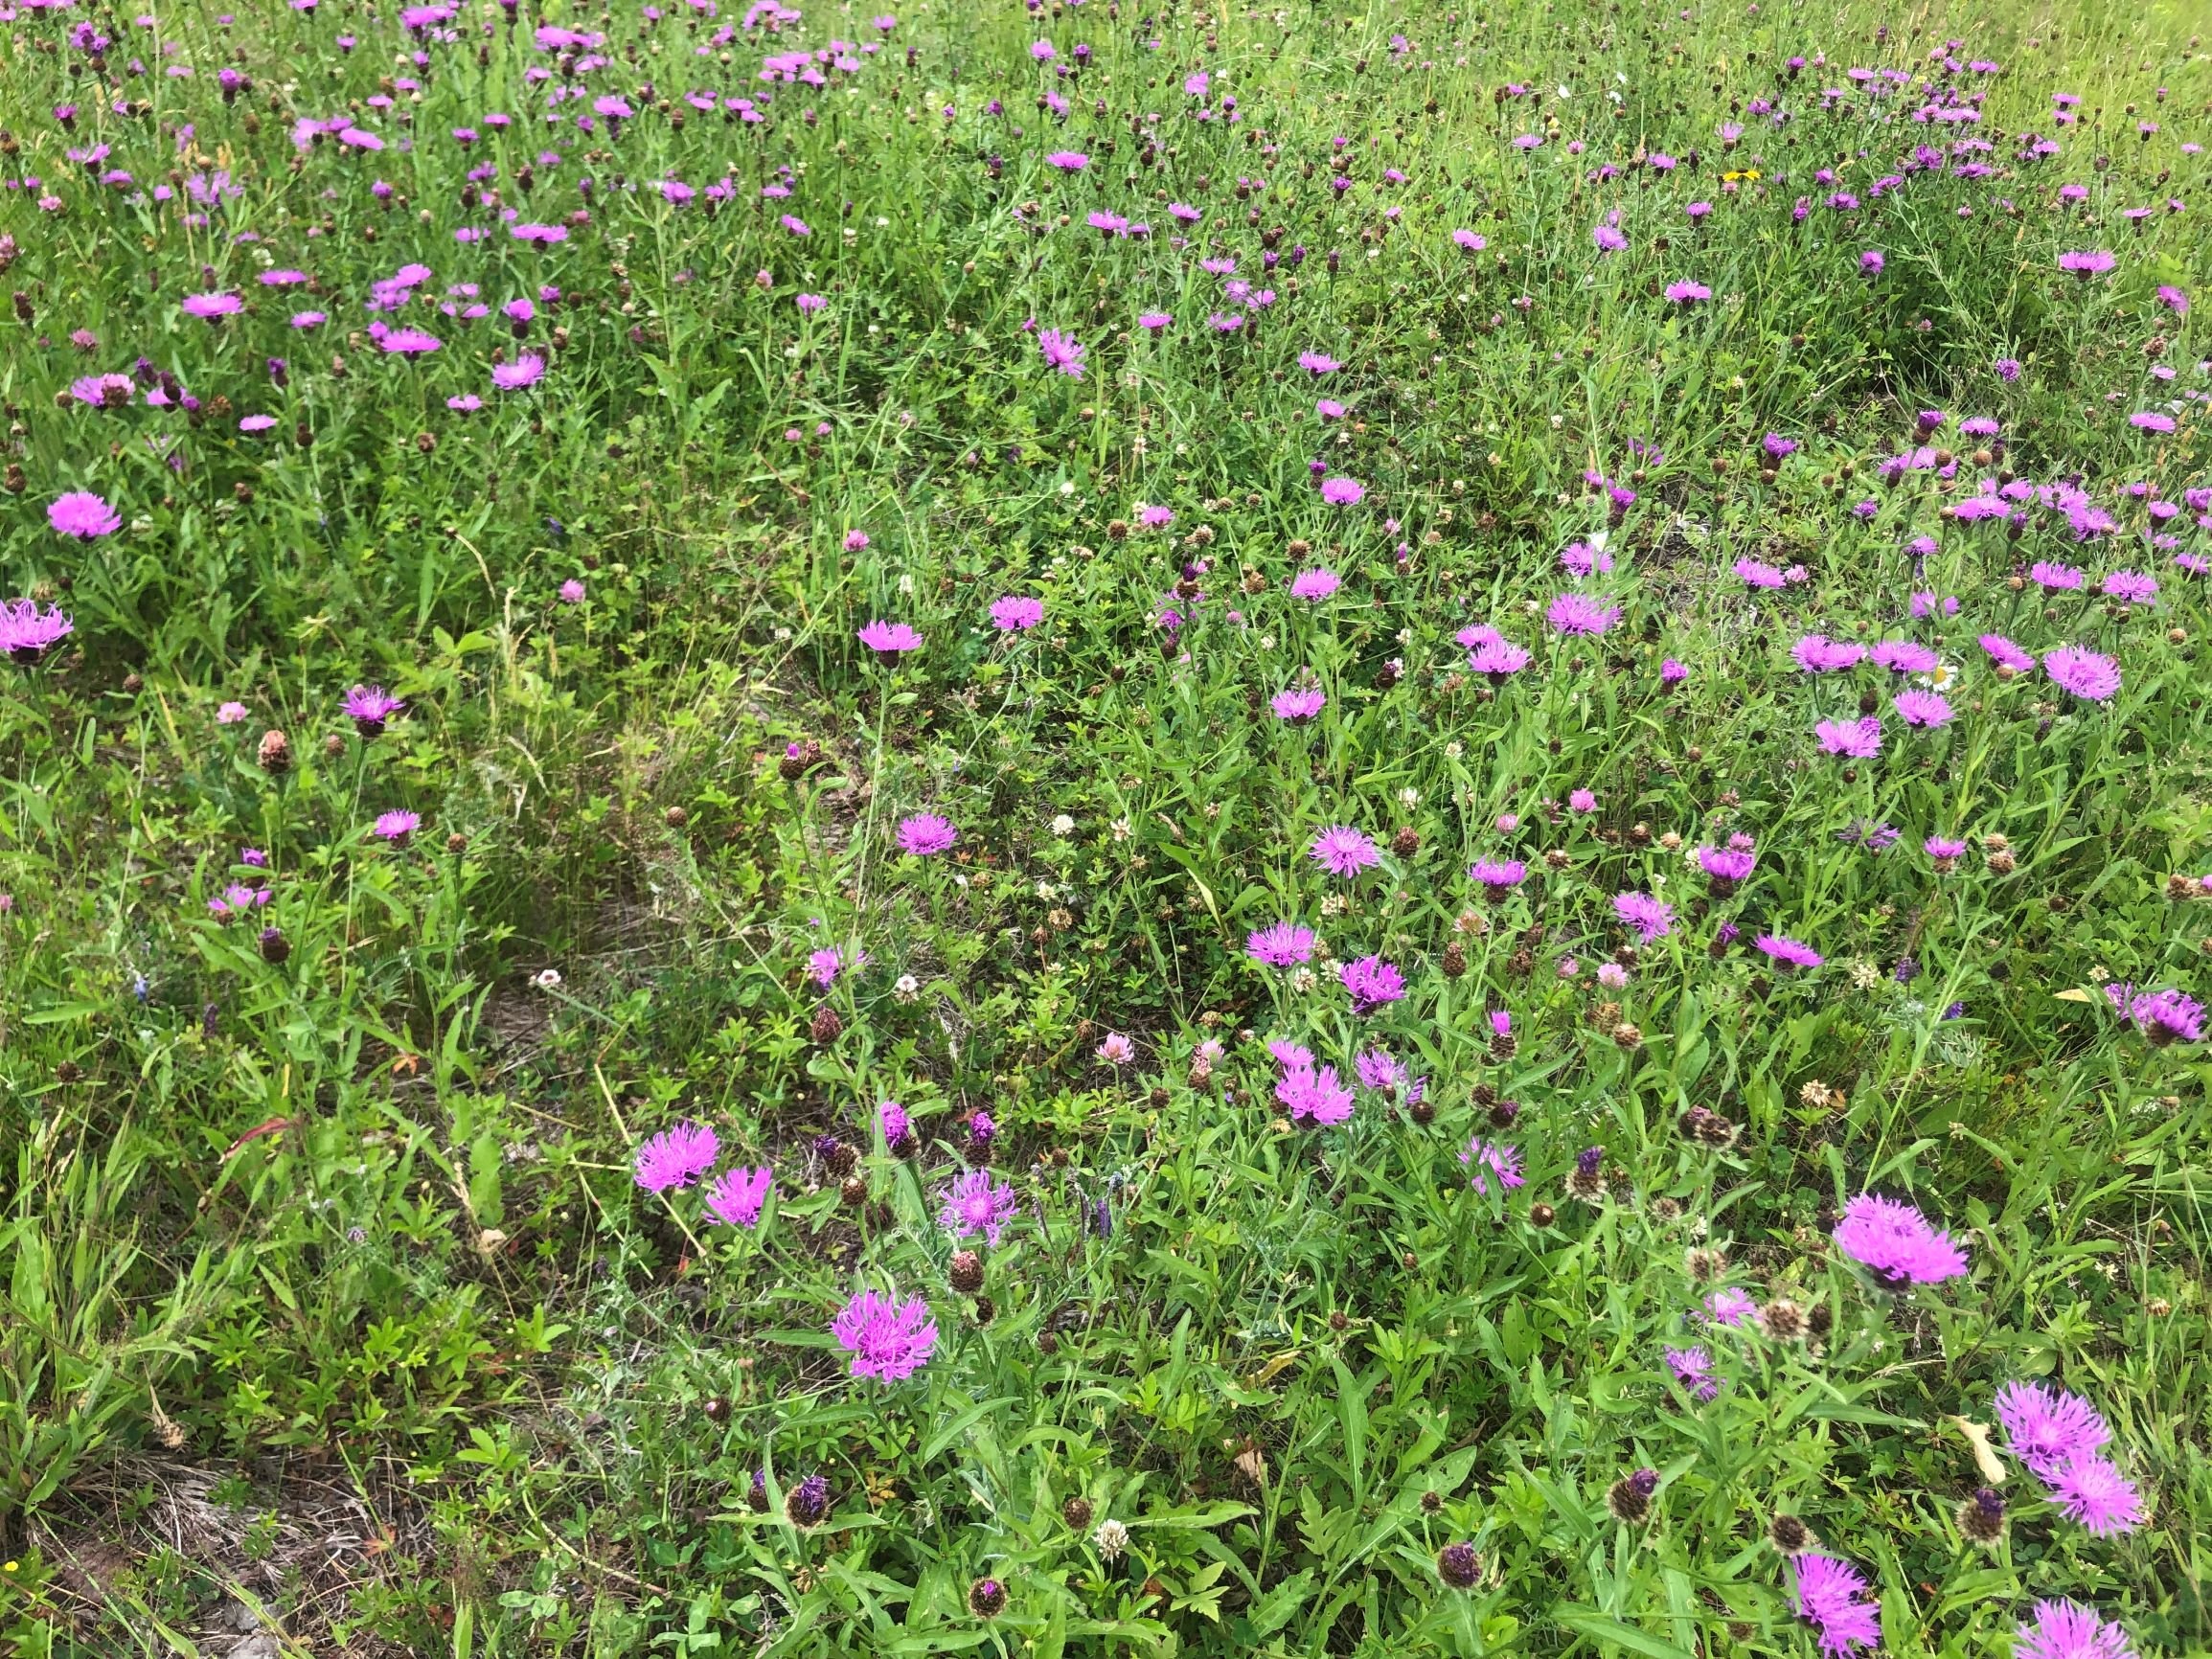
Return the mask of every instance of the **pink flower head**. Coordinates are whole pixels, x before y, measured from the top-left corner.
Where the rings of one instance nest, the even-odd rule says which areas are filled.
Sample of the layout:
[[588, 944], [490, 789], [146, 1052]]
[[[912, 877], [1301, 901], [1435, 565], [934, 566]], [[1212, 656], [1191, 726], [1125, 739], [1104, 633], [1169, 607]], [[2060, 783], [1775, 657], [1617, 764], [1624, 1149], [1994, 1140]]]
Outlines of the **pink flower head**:
[[1861, 759], [1871, 758], [1880, 751], [1881, 729], [1880, 720], [1873, 716], [1865, 716], [1854, 721], [1819, 721], [1814, 732], [1825, 753]]
[[1311, 601], [1325, 599], [1334, 593], [1341, 586], [1341, 580], [1334, 572], [1325, 567], [1315, 567], [1301, 571], [1292, 579], [1289, 590], [1293, 598]]
[[353, 721], [363, 739], [372, 739], [381, 734], [392, 717], [404, 712], [406, 707], [403, 701], [387, 693], [383, 688], [354, 685], [344, 698], [342, 713]]
[[388, 353], [408, 356], [424, 356], [443, 349], [443, 342], [425, 330], [410, 328], [388, 330], [377, 336], [376, 342], [379, 349]]
[[1489, 1196], [1490, 1181], [1494, 1177], [1502, 1191], [1524, 1186], [1525, 1180], [1517, 1148], [1491, 1143], [1478, 1136], [1471, 1139], [1460, 1154], [1460, 1161], [1469, 1168], [1471, 1188], [1478, 1196]]
[[2063, 647], [2046, 653], [2043, 659], [2043, 669], [2052, 681], [2076, 697], [2097, 702], [2108, 701], [2121, 687], [2121, 675], [2117, 664], [2109, 657], [2080, 648]]
[[1499, 893], [1518, 885], [1526, 876], [1526, 864], [1520, 860], [1477, 860], [1470, 868], [1469, 875], [1471, 879], [1495, 893]]
[[1693, 281], [1683, 280], [1668, 284], [1664, 291], [1667, 299], [1677, 304], [1690, 305], [1711, 299], [1710, 287]]
[[1070, 334], [1057, 330], [1043, 330], [1038, 335], [1038, 345], [1047, 366], [1074, 378], [1083, 378], [1085, 348]]
[[239, 296], [227, 292], [188, 294], [180, 303], [180, 307], [189, 315], [210, 321], [239, 313], [243, 308], [243, 303]]
[[2102, 1536], [2132, 1531], [2143, 1515], [2139, 1492], [2109, 1460], [2098, 1455], [2076, 1456], [2062, 1466], [2048, 1484], [2053, 1500], [2067, 1517], [2078, 1522], [2093, 1534]]
[[1587, 595], [1570, 592], [1558, 595], [1547, 609], [1547, 620], [1555, 630], [1564, 636], [1602, 635], [1609, 629], [1621, 614], [1619, 606], [1604, 606]]
[[1325, 479], [1320, 487], [1323, 500], [1334, 506], [1355, 506], [1364, 499], [1365, 487], [1354, 478], [1338, 476]]
[[1980, 647], [1991, 658], [1997, 668], [2017, 674], [2030, 671], [2036, 665], [2036, 659], [2004, 636], [1985, 633], [1978, 640]]
[[2041, 1480], [2053, 1480], [2064, 1466], [2077, 1458], [2097, 1453], [2111, 1440], [2109, 1427], [2090, 1404], [2081, 1397], [2041, 1384], [2015, 1380], [1996, 1392], [1994, 1408], [2006, 1437], [2006, 1446]]
[[1749, 1295], [1739, 1288], [1727, 1287], [1710, 1293], [1701, 1304], [1701, 1317], [1708, 1323], [1738, 1329], [1755, 1328], [1758, 1320], [1757, 1305]]
[[1351, 998], [1354, 1013], [1364, 1016], [1385, 1003], [1402, 999], [1406, 991], [1402, 975], [1395, 966], [1377, 954], [1339, 965], [1338, 978]]
[[1041, 600], [1027, 596], [1008, 595], [993, 601], [990, 612], [993, 627], [1002, 632], [1023, 631], [1035, 627], [1042, 621], [1044, 608]]
[[1852, 1199], [1833, 1235], [1841, 1252], [1865, 1266], [1886, 1287], [1897, 1291], [1917, 1284], [1936, 1284], [1967, 1273], [1967, 1258], [1946, 1233], [1935, 1231], [1915, 1207], [1867, 1193]]
[[1288, 967], [1311, 962], [1315, 944], [1315, 936], [1311, 930], [1288, 921], [1282, 921], [1249, 934], [1247, 942], [1247, 955], [1264, 966], [1274, 967]]
[[1859, 1648], [1878, 1648], [1880, 1643], [1879, 1602], [1862, 1599], [1869, 1588], [1867, 1579], [1849, 1563], [1816, 1553], [1805, 1553], [1794, 1557], [1791, 1563], [1795, 1579], [1793, 1600], [1796, 1616], [1815, 1632], [1820, 1649], [1834, 1659], [1844, 1659]]
[[83, 541], [91, 541], [121, 529], [122, 519], [100, 495], [84, 491], [73, 491], [61, 495], [50, 506], [48, 514], [51, 527], [60, 534]]
[[1101, 1061], [1116, 1068], [1133, 1061], [1136, 1057], [1135, 1044], [1128, 1035], [1118, 1033], [1108, 1033], [1094, 1052]]
[[1334, 1066], [1312, 1067], [1310, 1055], [1304, 1063], [1288, 1065], [1274, 1091], [1277, 1100], [1288, 1109], [1291, 1122], [1302, 1126], [1329, 1127], [1350, 1119], [1355, 1105], [1353, 1092], [1341, 1083]]
[[1380, 852], [1365, 834], [1349, 826], [1332, 826], [1320, 832], [1310, 846], [1309, 855], [1331, 874], [1343, 877], [1352, 877], [1380, 863]]
[[635, 1159], [635, 1182], [643, 1191], [657, 1193], [692, 1185], [710, 1170], [719, 1154], [719, 1142], [712, 1127], [687, 1121], [650, 1139], [639, 1148]]
[[957, 1239], [983, 1233], [989, 1245], [997, 1247], [1005, 1227], [1017, 1211], [1017, 1195], [1012, 1185], [995, 1183], [989, 1170], [975, 1169], [961, 1174], [941, 1195], [940, 1223]]
[[830, 1329], [837, 1344], [853, 1355], [851, 1374], [855, 1378], [878, 1377], [889, 1382], [907, 1379], [930, 1358], [939, 1335], [926, 1302], [919, 1297], [901, 1302], [869, 1289], [855, 1295], [833, 1319]]
[[2107, 250], [2064, 251], [2058, 256], [2057, 264], [2062, 271], [2070, 272], [2086, 282], [2090, 276], [2106, 273], [2113, 269], [2117, 261], [2115, 255]]
[[758, 1225], [773, 1183], [772, 1169], [766, 1165], [754, 1169], [735, 1167], [725, 1171], [708, 1189], [705, 1207], [716, 1221], [750, 1230]]
[[1664, 1357], [1676, 1384], [1694, 1400], [1699, 1403], [1708, 1403], [1718, 1398], [1722, 1385], [1712, 1370], [1712, 1357], [1704, 1348], [1694, 1346], [1686, 1349], [1665, 1348]]
[[858, 630], [857, 637], [864, 646], [880, 654], [893, 655], [920, 649], [924, 643], [924, 638], [907, 623], [874, 620]]
[[1792, 648], [1791, 656], [1801, 670], [1811, 674], [1847, 670], [1867, 657], [1867, 648], [1854, 643], [1834, 641], [1821, 634], [1809, 634], [1800, 638]]
[[2034, 1623], [2019, 1625], [2012, 1659], [2138, 1659], [2124, 1629], [2118, 1624], [2102, 1620], [2094, 1611], [2064, 1600], [2046, 1600], [2036, 1602]]
[[1629, 892], [1616, 896], [1612, 903], [1617, 918], [1636, 932], [1641, 943], [1648, 944], [1672, 933], [1674, 916], [1672, 907], [1650, 895], [1639, 892]]
[[901, 851], [914, 856], [933, 856], [948, 850], [957, 841], [957, 830], [949, 821], [939, 815], [924, 813], [910, 816], [901, 821], [897, 832], [897, 842]]
[[1805, 944], [1784, 936], [1769, 933], [1758, 936], [1754, 941], [1755, 946], [1778, 965], [1811, 969], [1822, 966], [1825, 959]]
[[35, 601], [26, 598], [11, 604], [0, 603], [0, 649], [12, 661], [27, 664], [36, 662], [51, 647], [73, 631], [73, 620], [57, 606], [42, 610]]
[[379, 815], [374, 823], [373, 831], [376, 836], [402, 847], [420, 827], [419, 814], [408, 810], [390, 810]]
[[1309, 721], [1318, 716], [1327, 702], [1326, 694], [1317, 688], [1290, 688], [1277, 693], [1270, 699], [1270, 706], [1277, 718], [1294, 724]]
[[491, 378], [496, 389], [507, 391], [524, 390], [536, 385], [545, 375], [546, 359], [536, 352], [523, 352], [513, 362], [493, 366]]
[[1899, 693], [1893, 700], [1896, 712], [1906, 725], [1933, 729], [1948, 723], [1954, 716], [1949, 701], [1935, 692], [1913, 690]]

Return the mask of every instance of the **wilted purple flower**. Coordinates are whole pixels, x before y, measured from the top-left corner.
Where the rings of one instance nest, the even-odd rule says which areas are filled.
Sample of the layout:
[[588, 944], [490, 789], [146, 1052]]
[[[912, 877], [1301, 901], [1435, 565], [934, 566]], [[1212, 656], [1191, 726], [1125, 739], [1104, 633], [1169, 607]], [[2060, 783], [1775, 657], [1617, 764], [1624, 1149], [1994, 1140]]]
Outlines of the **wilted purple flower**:
[[831, 1332], [839, 1345], [853, 1355], [851, 1374], [855, 1378], [877, 1377], [897, 1382], [914, 1375], [932, 1355], [938, 1333], [926, 1301], [918, 1297], [902, 1302], [869, 1289], [855, 1295], [832, 1322]]
[[711, 1169], [719, 1154], [719, 1141], [711, 1127], [688, 1121], [649, 1139], [638, 1149], [635, 1159], [635, 1183], [646, 1192], [657, 1193], [693, 1184]]
[[1864, 1265], [1888, 1288], [1901, 1289], [1914, 1284], [1936, 1284], [1967, 1273], [1967, 1258], [1946, 1233], [1936, 1231], [1914, 1206], [1864, 1193], [1851, 1200], [1833, 1234], [1836, 1246], [1847, 1256]]

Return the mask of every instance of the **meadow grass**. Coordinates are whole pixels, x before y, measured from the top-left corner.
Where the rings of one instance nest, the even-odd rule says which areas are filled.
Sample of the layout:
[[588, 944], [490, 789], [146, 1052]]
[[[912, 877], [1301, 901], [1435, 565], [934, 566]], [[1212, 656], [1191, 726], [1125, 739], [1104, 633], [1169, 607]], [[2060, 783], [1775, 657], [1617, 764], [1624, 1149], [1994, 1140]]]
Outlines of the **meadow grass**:
[[16, 3], [0, 12], [0, 1650], [45, 1655], [1250, 1655], [2194, 1654], [2209, 1647], [2205, 964], [2212, 943], [2204, 652], [2212, 516], [2201, 293], [2212, 71], [2189, 4], [1180, 6], [1116, 0], [867, 11], [255, 0], [235, 11]]

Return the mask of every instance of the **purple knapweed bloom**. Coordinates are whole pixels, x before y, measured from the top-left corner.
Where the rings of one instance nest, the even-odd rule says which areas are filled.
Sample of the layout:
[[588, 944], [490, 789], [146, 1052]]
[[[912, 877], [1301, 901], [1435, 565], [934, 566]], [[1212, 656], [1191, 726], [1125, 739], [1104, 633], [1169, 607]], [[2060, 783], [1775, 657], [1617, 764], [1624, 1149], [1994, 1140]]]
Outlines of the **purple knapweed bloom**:
[[1351, 877], [1380, 863], [1380, 852], [1365, 834], [1349, 826], [1332, 826], [1320, 832], [1310, 846], [1309, 855], [1330, 873], [1338, 876]]
[[1271, 967], [1288, 967], [1309, 963], [1314, 951], [1315, 938], [1312, 930], [1289, 921], [1282, 921], [1248, 934], [1247, 954], [1255, 961]]
[[635, 1156], [635, 1182], [642, 1189], [652, 1193], [688, 1186], [698, 1180], [715, 1164], [719, 1152], [718, 1139], [710, 1126], [687, 1121], [648, 1140], [639, 1148]]
[[957, 841], [957, 830], [949, 821], [940, 815], [924, 813], [912, 815], [901, 821], [897, 830], [897, 844], [902, 852], [921, 857], [934, 856], [948, 850]]
[[1812, 1551], [1795, 1557], [1791, 1563], [1795, 1580], [1793, 1599], [1795, 1616], [1814, 1631], [1822, 1652], [1842, 1659], [1859, 1647], [1875, 1648], [1880, 1644], [1879, 1602], [1861, 1599], [1869, 1588], [1867, 1579], [1849, 1563]]
[[1385, 1003], [1402, 999], [1406, 991], [1402, 972], [1393, 965], [1377, 954], [1339, 965], [1338, 979], [1350, 995], [1355, 1014], [1365, 1015]]
[[706, 1197], [706, 1209], [715, 1221], [750, 1230], [758, 1225], [773, 1183], [772, 1170], [767, 1165], [754, 1169], [735, 1167], [725, 1171], [709, 1187]]
[[1012, 1184], [996, 1184], [988, 1170], [968, 1170], [941, 1193], [940, 1224], [957, 1239], [982, 1233], [991, 1247], [998, 1246], [1005, 1227], [1016, 1212], [1019, 1199]]
[[901, 1302], [869, 1289], [855, 1295], [832, 1320], [830, 1329], [837, 1344], [853, 1355], [851, 1373], [855, 1378], [877, 1377], [888, 1382], [907, 1379], [930, 1358], [939, 1334], [926, 1302], [919, 1297]]
[[1967, 1273], [1967, 1258], [1946, 1233], [1935, 1231], [1916, 1207], [1864, 1193], [1851, 1200], [1832, 1236], [1840, 1251], [1864, 1266], [1888, 1289], [1902, 1289], [1912, 1284], [1937, 1284]]

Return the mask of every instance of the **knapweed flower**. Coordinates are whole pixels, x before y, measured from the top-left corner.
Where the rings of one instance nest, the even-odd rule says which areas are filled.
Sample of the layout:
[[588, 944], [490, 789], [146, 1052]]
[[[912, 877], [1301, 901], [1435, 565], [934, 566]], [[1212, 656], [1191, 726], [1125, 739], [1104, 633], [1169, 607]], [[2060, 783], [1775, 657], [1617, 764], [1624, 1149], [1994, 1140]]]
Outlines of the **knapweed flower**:
[[1292, 580], [1289, 590], [1293, 598], [1311, 601], [1325, 599], [1335, 592], [1341, 586], [1341, 580], [1334, 572], [1323, 566], [1300, 571]]
[[1519, 884], [1526, 876], [1526, 862], [1519, 860], [1478, 860], [1469, 868], [1470, 879], [1497, 895]]
[[380, 814], [374, 823], [373, 831], [376, 837], [402, 846], [420, 827], [420, 816], [413, 811], [395, 809]]
[[1636, 932], [1641, 943], [1648, 944], [1672, 933], [1674, 916], [1672, 907], [1653, 897], [1640, 892], [1628, 892], [1614, 897], [1613, 907], [1617, 918]]
[[1001, 632], [1026, 631], [1042, 622], [1044, 608], [1041, 600], [1028, 596], [1007, 595], [993, 602], [990, 611], [992, 625]]
[[1899, 717], [1907, 725], [1932, 729], [1948, 723], [1954, 716], [1949, 701], [1939, 694], [1928, 691], [1911, 690], [1899, 693], [1892, 701]]
[[1664, 290], [1667, 299], [1677, 304], [1686, 306], [1711, 299], [1711, 289], [1705, 285], [1687, 279], [1669, 284]]
[[1756, 864], [1756, 853], [1753, 850], [1730, 848], [1721, 849], [1701, 846], [1696, 850], [1696, 857], [1702, 872], [1715, 883], [1726, 883], [1728, 890], [1750, 875]]
[[59, 496], [47, 510], [52, 530], [65, 536], [85, 541], [90, 541], [113, 533], [123, 525], [120, 516], [100, 495], [87, 491], [72, 491]]
[[1862, 759], [1874, 757], [1880, 750], [1881, 729], [1880, 720], [1873, 716], [1865, 716], [1854, 721], [1824, 720], [1816, 723], [1815, 734], [1822, 750], [1830, 754]]
[[716, 1221], [747, 1229], [757, 1227], [773, 1184], [772, 1170], [767, 1165], [754, 1169], [735, 1167], [725, 1171], [708, 1188], [705, 1209]]
[[257, 889], [242, 883], [228, 884], [219, 897], [212, 898], [207, 901], [207, 909], [217, 920], [226, 921], [237, 915], [250, 915], [254, 910], [267, 906], [271, 902], [272, 893], [267, 888]]
[[2036, 666], [2036, 658], [2003, 636], [1993, 634], [1979, 636], [1978, 644], [2002, 673], [2018, 674], [2029, 671]]
[[1340, 982], [1350, 996], [1355, 1013], [1364, 1015], [1385, 1003], [1402, 999], [1406, 991], [1402, 975], [1396, 966], [1378, 954], [1339, 965], [1338, 975]]
[[1916, 641], [1885, 640], [1876, 643], [1869, 654], [1878, 666], [1902, 674], [1933, 672], [1940, 667], [1940, 657], [1933, 649]]
[[832, 1320], [830, 1329], [837, 1344], [853, 1355], [851, 1373], [855, 1378], [877, 1377], [888, 1382], [908, 1378], [932, 1356], [938, 1333], [926, 1301], [917, 1296], [902, 1302], [869, 1289], [855, 1295]]
[[1874, 1648], [1880, 1645], [1879, 1602], [1861, 1600], [1869, 1586], [1864, 1577], [1849, 1563], [1810, 1551], [1794, 1557], [1791, 1563], [1795, 1579], [1793, 1600], [1795, 1615], [1816, 1633], [1819, 1648], [1831, 1656], [1846, 1656], [1859, 1647]]
[[1098, 1058], [1104, 1063], [1118, 1068], [1130, 1062], [1136, 1057], [1136, 1049], [1132, 1040], [1123, 1033], [1109, 1033], [1101, 1042], [1095, 1052]]
[[2079, 1523], [2093, 1534], [2102, 1536], [2132, 1531], [2143, 1514], [2139, 1492], [2109, 1460], [2098, 1455], [2078, 1456], [2064, 1464], [2047, 1483], [2052, 1500], [2068, 1518]]
[[2065, 1600], [2046, 1600], [2036, 1602], [2034, 1623], [2019, 1625], [2012, 1659], [2137, 1659], [2126, 1632], [2118, 1624], [2102, 1620], [2095, 1612]]
[[1277, 717], [1289, 723], [1301, 723], [1311, 720], [1319, 715], [1327, 702], [1326, 694], [1317, 688], [1291, 688], [1277, 693], [1270, 699], [1270, 707]]
[[1357, 480], [1341, 476], [1326, 478], [1321, 485], [1322, 499], [1333, 506], [1357, 506], [1365, 496], [1365, 488]]
[[1701, 1303], [1702, 1317], [1710, 1323], [1731, 1328], [1755, 1328], [1758, 1320], [1758, 1305], [1748, 1294], [1738, 1288], [1730, 1287], [1711, 1292]]
[[562, 604], [572, 606], [582, 602], [586, 594], [585, 584], [581, 580], [573, 578], [563, 581], [558, 590], [557, 596]]
[[2121, 675], [2117, 664], [2109, 657], [2080, 648], [2065, 647], [2049, 651], [2043, 658], [2043, 669], [2052, 681], [2076, 697], [2098, 702], [2108, 701], [2121, 687]]
[[1755, 946], [1779, 965], [1806, 968], [1821, 966], [1825, 959], [1805, 944], [1780, 935], [1768, 933], [1760, 935], [1754, 941]]
[[1016, 1213], [1018, 1197], [1013, 1185], [996, 1183], [988, 1170], [969, 1170], [958, 1177], [941, 1193], [940, 1222], [955, 1239], [983, 1234], [989, 1246], [997, 1247], [1005, 1227]]
[[1562, 593], [1555, 598], [1546, 612], [1547, 620], [1556, 632], [1566, 636], [1601, 635], [1607, 632], [1621, 614], [1619, 606], [1605, 606], [1589, 596], [1578, 593]]
[[1682, 1349], [1669, 1347], [1664, 1350], [1664, 1357], [1676, 1384], [1693, 1399], [1699, 1403], [1708, 1403], [1720, 1394], [1720, 1383], [1713, 1372], [1710, 1353], [1700, 1346]]
[[363, 739], [374, 739], [383, 732], [389, 719], [406, 709], [404, 702], [388, 694], [382, 688], [356, 685], [348, 692], [343, 704], [343, 714], [353, 722]]
[[857, 631], [857, 637], [862, 644], [878, 654], [893, 655], [920, 649], [924, 639], [907, 623], [873, 620]]
[[73, 621], [57, 606], [42, 610], [35, 601], [27, 598], [11, 604], [0, 604], [0, 648], [11, 660], [25, 664], [37, 661], [47, 649], [73, 631]]
[[2051, 1481], [2065, 1465], [2081, 1457], [2098, 1454], [2111, 1440], [2110, 1428], [2090, 1404], [2081, 1397], [2041, 1384], [2015, 1380], [1999, 1389], [1993, 1403], [2009, 1449], [2040, 1479]]
[[525, 390], [535, 385], [543, 377], [546, 368], [546, 359], [536, 352], [524, 352], [511, 363], [493, 365], [491, 376], [495, 388], [504, 391]]
[[217, 711], [216, 717], [219, 724], [229, 725], [243, 722], [248, 716], [250, 712], [245, 704], [234, 700], [221, 703]]
[[897, 832], [897, 843], [901, 851], [914, 856], [933, 856], [948, 850], [957, 839], [957, 830], [949, 821], [939, 815], [924, 813], [910, 816], [901, 821]]
[[1510, 1146], [1494, 1144], [1476, 1135], [1459, 1154], [1461, 1163], [1469, 1168], [1469, 1185], [1477, 1195], [1487, 1197], [1491, 1193], [1490, 1181], [1494, 1177], [1500, 1192], [1524, 1186], [1525, 1180], [1518, 1149]]
[[686, 1121], [647, 1140], [638, 1149], [635, 1158], [635, 1183], [646, 1192], [658, 1193], [694, 1184], [711, 1169], [718, 1156], [719, 1141], [711, 1126]]
[[1083, 378], [1085, 348], [1071, 335], [1057, 330], [1043, 330], [1038, 335], [1038, 345], [1047, 366], [1074, 378]]
[[1288, 1110], [1292, 1123], [1303, 1126], [1329, 1127], [1348, 1120], [1353, 1113], [1355, 1102], [1352, 1091], [1341, 1083], [1333, 1065], [1312, 1066], [1310, 1056], [1306, 1063], [1287, 1065], [1284, 1076], [1275, 1086], [1275, 1097]]
[[1888, 1289], [1902, 1289], [1909, 1285], [1940, 1283], [1967, 1273], [1967, 1258], [1946, 1233], [1936, 1231], [1914, 1206], [1864, 1193], [1851, 1200], [1833, 1234], [1837, 1248], [1866, 1268]]
[[2091, 276], [2109, 272], [2116, 265], [2116, 257], [2108, 250], [2069, 251], [2061, 252], [2057, 260], [2058, 268], [2085, 281]]
[[1315, 936], [1311, 930], [1289, 921], [1282, 921], [1248, 934], [1247, 954], [1255, 961], [1269, 967], [1288, 967], [1309, 963], [1314, 951]]
[[210, 321], [237, 314], [243, 310], [243, 301], [239, 295], [227, 292], [188, 294], [180, 303], [180, 308], [188, 315]]
[[1867, 647], [1850, 642], [1837, 642], [1819, 634], [1809, 634], [1800, 638], [1791, 648], [1792, 658], [1802, 671], [1809, 673], [1836, 672], [1850, 669], [1868, 656]]
[[1373, 842], [1357, 829], [1346, 826], [1332, 826], [1320, 832], [1310, 846], [1309, 855], [1331, 874], [1343, 877], [1352, 877], [1380, 863], [1380, 853]]
[[2176, 1041], [2194, 1042], [2201, 1040], [2203, 1009], [2198, 1001], [2174, 989], [2139, 993], [2132, 985], [2114, 981], [2104, 988], [2122, 1022], [2133, 1026], [2155, 1046], [2164, 1047]]
[[1950, 837], [1931, 836], [1924, 841], [1924, 850], [1936, 873], [1946, 875], [1954, 873], [1967, 851], [1967, 844], [1962, 840]]

